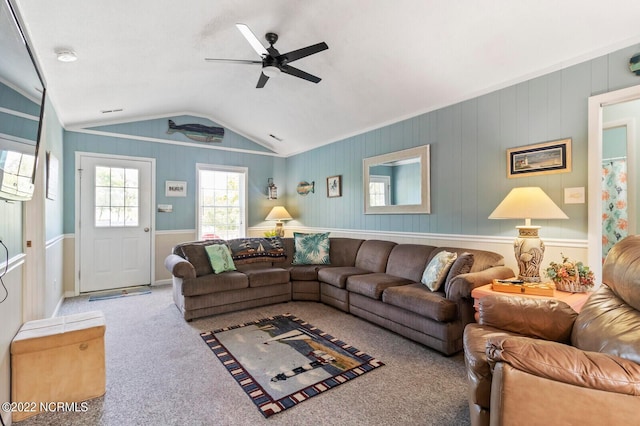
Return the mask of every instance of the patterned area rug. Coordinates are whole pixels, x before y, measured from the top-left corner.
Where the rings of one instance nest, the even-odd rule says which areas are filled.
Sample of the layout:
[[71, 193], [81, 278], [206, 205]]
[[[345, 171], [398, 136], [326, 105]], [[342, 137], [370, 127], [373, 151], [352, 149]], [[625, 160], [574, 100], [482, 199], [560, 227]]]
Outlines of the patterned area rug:
[[290, 314], [276, 316], [200, 334], [202, 338], [256, 405], [262, 414], [267, 417], [292, 407], [299, 403], [368, 372], [385, 364]]

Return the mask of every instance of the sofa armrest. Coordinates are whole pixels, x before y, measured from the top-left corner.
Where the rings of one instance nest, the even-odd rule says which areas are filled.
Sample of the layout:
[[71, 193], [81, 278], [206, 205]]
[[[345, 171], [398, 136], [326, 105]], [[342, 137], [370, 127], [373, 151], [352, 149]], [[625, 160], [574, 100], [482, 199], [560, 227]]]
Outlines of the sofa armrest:
[[447, 298], [456, 302], [462, 299], [471, 299], [471, 291], [475, 288], [491, 283], [495, 279], [505, 279], [513, 277], [514, 273], [510, 268], [503, 266], [494, 266], [481, 271], [466, 273], [458, 275], [445, 284], [445, 292]]
[[478, 322], [481, 324], [531, 337], [558, 342], [569, 342], [573, 326], [578, 314], [565, 302], [552, 299], [537, 299], [515, 296], [490, 295], [482, 298], [478, 302]]
[[640, 396], [640, 365], [628, 360], [611, 355], [595, 352], [583, 351], [574, 347], [555, 342], [546, 341], [524, 337], [512, 337], [497, 336], [489, 338], [487, 345], [487, 359], [492, 363], [503, 362], [521, 371], [540, 377], [580, 387], [635, 396]]
[[195, 278], [196, 274], [195, 267], [189, 262], [183, 258], [175, 254], [170, 254], [165, 260], [164, 264], [167, 270], [171, 272], [173, 276], [184, 279], [187, 278]]

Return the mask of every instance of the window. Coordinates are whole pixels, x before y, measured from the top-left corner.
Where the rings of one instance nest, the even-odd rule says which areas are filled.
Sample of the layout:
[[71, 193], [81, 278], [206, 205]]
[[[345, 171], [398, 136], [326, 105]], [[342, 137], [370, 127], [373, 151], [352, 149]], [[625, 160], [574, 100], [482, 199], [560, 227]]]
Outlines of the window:
[[369, 185], [370, 205], [373, 206], [386, 206], [390, 205], [390, 177], [388, 176], [370, 175]]
[[0, 152], [0, 191], [13, 195], [26, 196], [30, 195], [33, 190], [32, 179], [32, 175], [35, 161], [35, 156], [8, 150]]
[[197, 234], [199, 239], [214, 239], [219, 238], [228, 239], [244, 237], [246, 233], [245, 207], [246, 203], [246, 178], [247, 168], [217, 166], [202, 164], [197, 164], [198, 173], [197, 220]]
[[138, 226], [139, 220], [139, 173], [138, 169], [113, 167], [96, 166], [95, 173], [95, 227], [133, 227]]

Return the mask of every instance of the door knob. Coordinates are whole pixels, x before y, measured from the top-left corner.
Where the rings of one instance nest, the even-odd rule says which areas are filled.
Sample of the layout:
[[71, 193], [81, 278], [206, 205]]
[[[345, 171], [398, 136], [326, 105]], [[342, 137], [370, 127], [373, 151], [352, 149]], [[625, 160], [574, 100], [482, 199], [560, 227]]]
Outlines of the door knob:
[[145, 227], [144, 230], [144, 232], [149, 232], [150, 228], [149, 227]]

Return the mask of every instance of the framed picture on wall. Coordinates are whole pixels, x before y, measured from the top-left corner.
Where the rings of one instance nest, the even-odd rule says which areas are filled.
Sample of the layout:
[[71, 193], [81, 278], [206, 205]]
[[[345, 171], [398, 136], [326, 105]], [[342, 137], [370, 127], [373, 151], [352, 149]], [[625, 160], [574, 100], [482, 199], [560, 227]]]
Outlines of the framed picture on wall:
[[165, 197], [186, 197], [187, 191], [187, 182], [183, 181], [166, 181], [165, 188]]
[[508, 163], [507, 177], [511, 178], [569, 172], [571, 171], [571, 138], [559, 140], [514, 148], [507, 150], [507, 165]]
[[57, 157], [49, 151], [46, 152], [46, 198], [54, 201], [57, 197], [57, 193], [59, 182], [59, 163]]
[[327, 177], [327, 197], [331, 198], [332, 197], [342, 197], [341, 174], [336, 176]]

